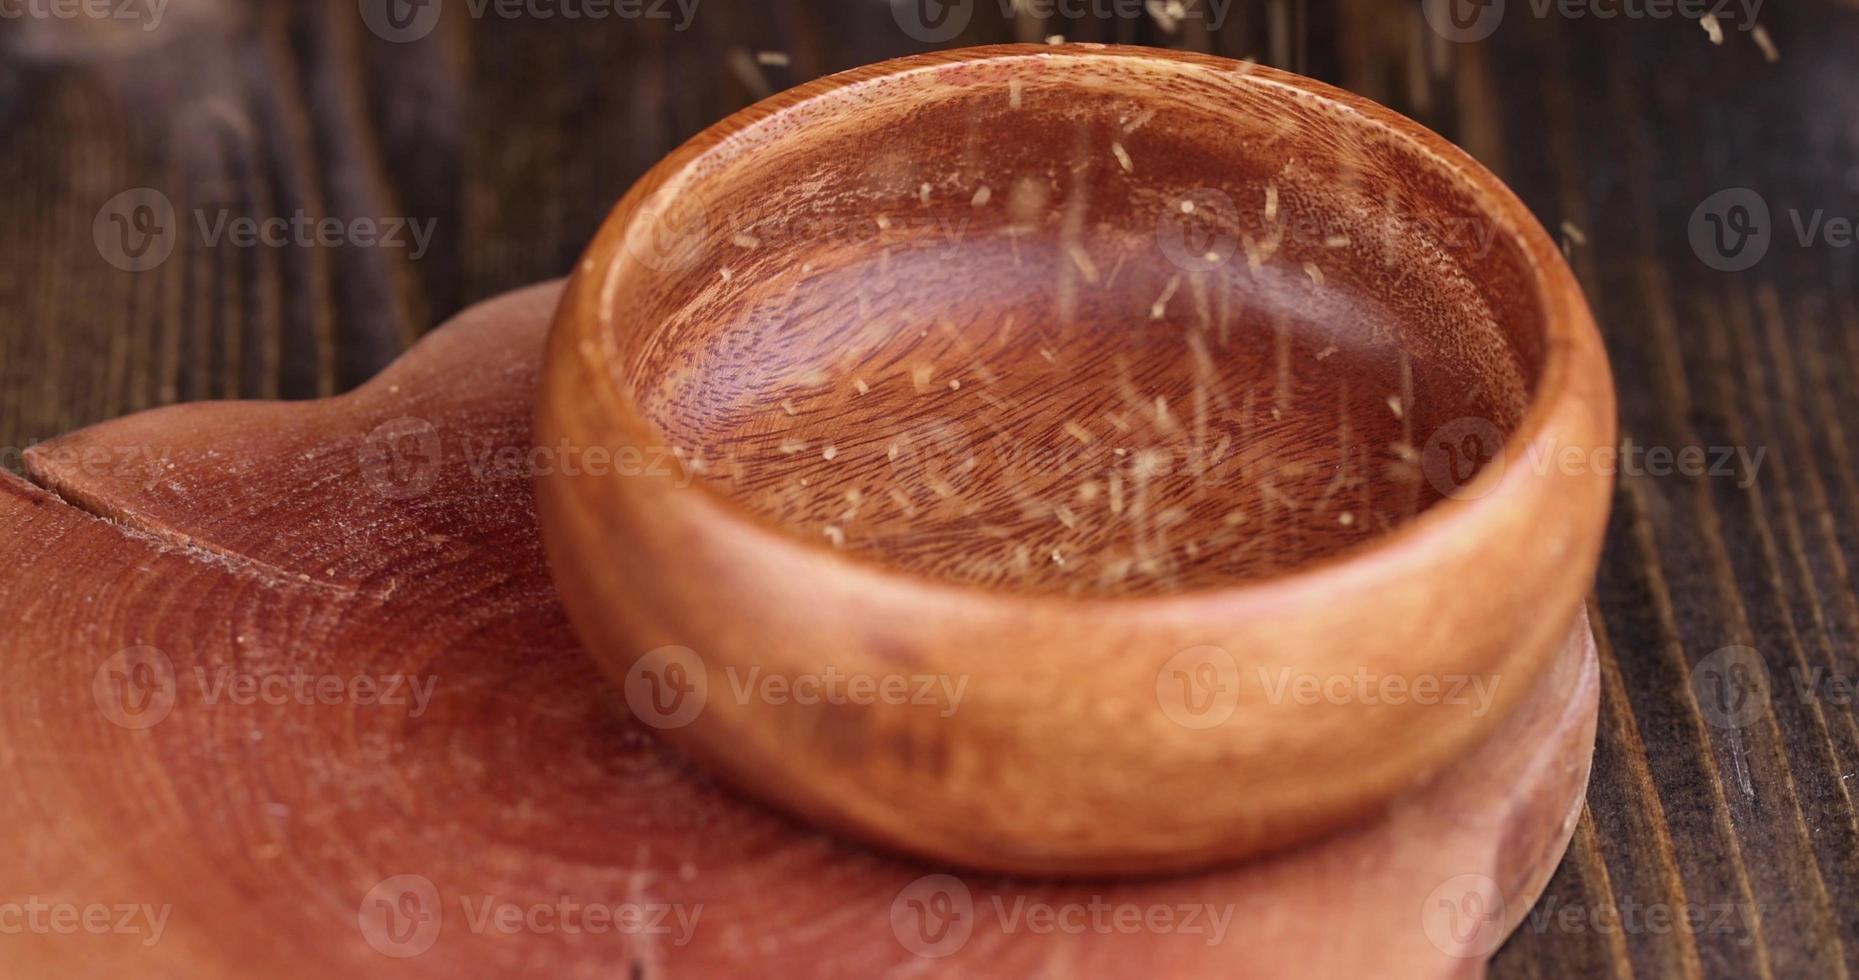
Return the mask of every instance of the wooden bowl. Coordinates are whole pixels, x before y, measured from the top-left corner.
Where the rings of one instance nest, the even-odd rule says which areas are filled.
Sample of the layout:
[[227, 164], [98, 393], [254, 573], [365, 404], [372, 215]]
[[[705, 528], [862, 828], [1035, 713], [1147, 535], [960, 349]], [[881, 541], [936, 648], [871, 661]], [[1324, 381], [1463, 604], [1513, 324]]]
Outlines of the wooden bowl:
[[1252, 64], [1147, 48], [999, 46], [929, 54], [866, 67], [789, 90], [707, 129], [643, 177], [600, 231], [567, 290], [552, 332], [539, 417], [539, 508], [553, 571], [577, 628], [642, 720], [751, 792], [876, 843], [991, 870], [1064, 875], [1174, 871], [1289, 846], [1373, 813], [1468, 751], [1527, 694], [1566, 635], [1593, 577], [1611, 480], [1584, 460], [1614, 441], [1612, 384], [1596, 329], [1560, 253], [1526, 210], [1486, 169], [1409, 120], [1340, 90]]

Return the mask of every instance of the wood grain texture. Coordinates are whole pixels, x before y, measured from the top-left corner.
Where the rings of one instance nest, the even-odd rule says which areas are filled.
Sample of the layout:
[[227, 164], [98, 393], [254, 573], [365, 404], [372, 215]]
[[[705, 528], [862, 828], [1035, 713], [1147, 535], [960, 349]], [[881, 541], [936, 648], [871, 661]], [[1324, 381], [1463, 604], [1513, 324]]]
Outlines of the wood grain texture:
[[[1493, 966], [1496, 976], [1847, 976], [1859, 967], [1859, 813], [1852, 804], [1859, 740], [1851, 698], [1798, 696], [1790, 668], [1851, 680], [1859, 670], [1859, 458], [1855, 458], [1859, 319], [1852, 248], [1797, 246], [1790, 228], [1756, 269], [1728, 275], [1702, 264], [1686, 240], [1693, 209], [1727, 187], [1758, 189], [1774, 209], [1852, 215], [1851, 169], [1859, 9], [1827, 0], [1764, 4], [1760, 12], [1782, 59], [1772, 65], [1734, 24], [1719, 47], [1693, 21], [1531, 17], [1521, 3], [1487, 42], [1443, 45], [1406, 0], [1236, 3], [1217, 30], [1191, 20], [1170, 35], [1146, 20], [1006, 17], [984, 2], [954, 45], [1066, 36], [1207, 50], [1305, 72], [1381, 101], [1454, 139], [1501, 175], [1552, 230], [1569, 220], [1587, 241], [1570, 249], [1618, 372], [1624, 433], [1642, 445], [1721, 444], [1768, 450], [1753, 480], [1641, 476], [1621, 481], [1597, 594], [1603, 708], [1589, 809], [1564, 868]], [[769, 89], [921, 48], [876, 2], [704, 2], [691, 24], [449, 19], [425, 42], [389, 45], [364, 31], [350, 2], [241, 4], [218, 26], [111, 56], [15, 39], [27, 25], [0, 21], [0, 445], [15, 447], [143, 407], [202, 396], [318, 396], [359, 383], [413, 334], [473, 300], [565, 272], [624, 188], [680, 141]], [[246, 214], [393, 212], [438, 220], [432, 250], [415, 263], [401, 250], [209, 249], [190, 242], [157, 271], [127, 274], [100, 260], [90, 226], [110, 196], [141, 185], [161, 188], [182, 208], [217, 199]], [[1770, 708], [1747, 730], [1712, 726], [1688, 684], [1693, 667], [1732, 643], [1754, 646], [1776, 685]], [[1647, 907], [1705, 912], [1712, 928], [1650, 927]], [[792, 65], [741, 71], [729, 52], [788, 51]]]
[[9, 976], [134, 977], [796, 976], [1163, 974], [1472, 977], [1541, 889], [1575, 828], [1588, 773], [1598, 692], [1595, 651], [1582, 616], [1537, 686], [1487, 740], [1369, 822], [1308, 847], [1192, 878], [1049, 882], [907, 863], [827, 836], [718, 787], [627, 712], [574, 639], [551, 586], [524, 467], [502, 462], [527, 450], [546, 325], [560, 286], [539, 286], [472, 309], [357, 393], [311, 404], [191, 404], [135, 415], [54, 440], [27, 456], [35, 486], [0, 473], [0, 613], [17, 626], [0, 641], [0, 780], [12, 789], [0, 804], [2, 968]]

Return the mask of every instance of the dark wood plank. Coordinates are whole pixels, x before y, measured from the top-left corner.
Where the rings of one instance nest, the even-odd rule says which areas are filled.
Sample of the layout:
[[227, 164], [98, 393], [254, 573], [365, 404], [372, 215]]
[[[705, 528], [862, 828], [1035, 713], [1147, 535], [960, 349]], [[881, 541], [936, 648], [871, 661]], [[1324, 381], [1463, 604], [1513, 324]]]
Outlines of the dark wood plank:
[[[1796, 677], [1859, 678], [1859, 338], [1854, 249], [1794, 242], [1788, 211], [1853, 217], [1859, 206], [1849, 175], [1858, 156], [1859, 6], [1831, 0], [1763, 4], [1760, 15], [1782, 57], [1773, 64], [1734, 22], [1718, 47], [1694, 21], [1537, 17], [1519, 0], [1490, 40], [1458, 46], [1438, 38], [1409, 0], [1270, 0], [1233, 4], [1217, 31], [1194, 19], [1166, 31], [1151, 19], [1003, 16], [996, 0], [978, 0], [956, 44], [1064, 36], [1196, 48], [1306, 71], [1382, 100], [1460, 142], [1503, 175], [1552, 230], [1570, 221], [1587, 241], [1571, 251], [1616, 359], [1624, 435], [1643, 446], [1728, 446], [1766, 453], [1755, 472], [1723, 477], [1641, 476], [1622, 480], [1595, 603], [1602, 640], [1603, 706], [1589, 813], [1545, 902], [1494, 962], [1497, 976], [1840, 976], [1859, 971], [1859, 713], [1835, 686], [1802, 696]], [[691, 23], [447, 17], [425, 40], [395, 45], [367, 31], [353, 3], [172, 0], [168, 25], [148, 39], [28, 21], [0, 21], [0, 446], [15, 469], [18, 446], [141, 408], [194, 398], [319, 396], [359, 384], [426, 328], [472, 301], [561, 273], [628, 183], [679, 141], [771, 88], [928, 46], [904, 33], [879, 0], [702, 0]], [[430, 248], [417, 260], [400, 248], [209, 248], [190, 219], [199, 207], [233, 216], [402, 217], [434, 222]], [[112, 196], [144, 185], [164, 192], [187, 222], [173, 258], [152, 272], [123, 273], [102, 258], [91, 228]], [[1692, 211], [1714, 191], [1755, 188], [1773, 209], [1774, 239], [1761, 265], [1729, 274], [1701, 262], [1687, 238]], [[1713, 679], [1719, 649], [1754, 648], [1771, 683], [1768, 705], [1743, 726], [1717, 724], [1690, 682]], [[1651, 928], [1643, 914], [1650, 907], [1720, 914], [1701, 928]], [[785, 51], [789, 66], [754, 66], [755, 51]]]

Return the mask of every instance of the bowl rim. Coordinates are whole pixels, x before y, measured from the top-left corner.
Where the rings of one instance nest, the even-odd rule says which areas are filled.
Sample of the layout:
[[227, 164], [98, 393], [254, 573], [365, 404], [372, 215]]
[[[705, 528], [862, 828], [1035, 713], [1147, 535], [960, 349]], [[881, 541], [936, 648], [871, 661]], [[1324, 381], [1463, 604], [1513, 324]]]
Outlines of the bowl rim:
[[[703, 515], [699, 525], [720, 520], [743, 539], [807, 559], [855, 581], [1003, 609], [1112, 607], [1125, 612], [1168, 614], [1239, 602], [1274, 604], [1315, 593], [1345, 596], [1428, 564], [1425, 555], [1449, 552], [1468, 530], [1489, 524], [1523, 492], [1531, 447], [1567, 427], [1583, 428], [1571, 414], [1584, 394], [1605, 392], [1609, 410], [1594, 439], [1611, 441], [1613, 381], [1604, 346], [1577, 279], [1544, 227], [1502, 180], [1456, 145], [1409, 117], [1344, 89], [1281, 69], [1207, 54], [1146, 46], [1070, 42], [1062, 44], [998, 44], [931, 51], [873, 63], [814, 79], [744, 107], [697, 133], [638, 178], [602, 225], [574, 277], [589, 280], [565, 290], [555, 329], [591, 329], [603, 354], [622, 325], [611, 309], [618, 279], [638, 266], [622, 259], [648, 199], [703, 180], [706, 160], [734, 152], [760, 128], [803, 106], [872, 83], [979, 63], [1039, 59], [1137, 59], [1186, 71], [1207, 71], [1276, 91], [1278, 98], [1317, 98], [1432, 159], [1518, 247], [1527, 266], [1530, 288], [1542, 321], [1542, 358], [1526, 409], [1503, 443], [1501, 468], [1485, 462], [1461, 496], [1447, 495], [1391, 530], [1269, 576], [1203, 584], [1151, 593], [1071, 593], [994, 588], [914, 572], [801, 536], [745, 507], [699, 478], [674, 496]], [[594, 395], [608, 407], [614, 429], [666, 439], [609, 371], [588, 363], [589, 345], [577, 344], [577, 359], [594, 377]], [[583, 323], [569, 323], [581, 294], [592, 300]], [[1587, 445], [1582, 438], [1555, 438], [1550, 445]]]

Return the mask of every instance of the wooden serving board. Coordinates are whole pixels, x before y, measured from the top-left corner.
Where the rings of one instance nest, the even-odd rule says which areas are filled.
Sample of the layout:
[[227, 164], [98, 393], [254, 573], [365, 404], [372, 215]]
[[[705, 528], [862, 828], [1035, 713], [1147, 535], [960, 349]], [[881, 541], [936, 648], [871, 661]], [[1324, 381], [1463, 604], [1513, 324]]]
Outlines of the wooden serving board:
[[1564, 851], [1584, 800], [1597, 708], [1596, 654], [1583, 616], [1552, 675], [1487, 744], [1368, 824], [1314, 846], [1235, 868], [1169, 880], [1052, 883], [1004, 879], [912, 863], [816, 832], [718, 785], [661, 745], [592, 667], [558, 607], [534, 522], [526, 451], [543, 338], [560, 285], [534, 286], [467, 311], [358, 392], [323, 402], [186, 404], [117, 420], [38, 446], [26, 456], [31, 483], [0, 473], [0, 917], [0, 975], [41, 977], [896, 976], [1474, 976], [1538, 894]]

